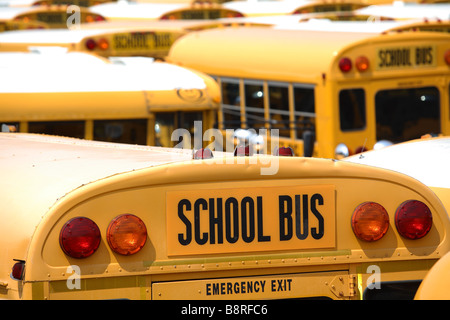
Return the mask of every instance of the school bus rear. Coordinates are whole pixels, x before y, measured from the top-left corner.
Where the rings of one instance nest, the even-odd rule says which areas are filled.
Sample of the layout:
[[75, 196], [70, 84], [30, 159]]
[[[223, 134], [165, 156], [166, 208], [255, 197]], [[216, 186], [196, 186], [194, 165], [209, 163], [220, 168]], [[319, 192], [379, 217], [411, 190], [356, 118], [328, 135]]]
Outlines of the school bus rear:
[[[1, 133], [2, 156], [0, 169], [3, 177], [1, 200], [9, 210], [2, 210], [6, 222], [0, 225], [0, 296], [9, 299], [227, 299], [272, 299], [314, 297], [337, 299], [375, 298], [387, 295], [394, 298], [406, 290], [412, 299], [418, 284], [432, 265], [449, 249], [447, 232], [450, 222], [446, 212], [432, 191], [412, 178], [385, 170], [326, 159], [264, 156], [256, 157], [217, 157], [209, 160], [191, 160], [191, 151], [104, 143], [47, 136]], [[431, 216], [422, 238], [413, 240], [400, 236], [394, 222], [395, 211], [407, 209]]]

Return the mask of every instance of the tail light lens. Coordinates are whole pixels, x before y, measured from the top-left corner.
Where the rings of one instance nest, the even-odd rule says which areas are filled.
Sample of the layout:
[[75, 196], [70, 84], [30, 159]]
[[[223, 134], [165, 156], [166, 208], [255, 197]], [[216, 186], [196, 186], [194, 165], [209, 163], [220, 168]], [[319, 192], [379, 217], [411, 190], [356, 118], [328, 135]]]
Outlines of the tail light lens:
[[236, 147], [234, 151], [234, 156], [251, 156], [253, 155], [253, 151], [248, 145], [246, 146], [240, 145]]
[[95, 49], [97, 45], [95, 41], [96, 40], [90, 39], [88, 39], [85, 43], [86, 48], [89, 50], [93, 50]]
[[193, 159], [210, 159], [214, 157], [212, 151], [208, 148], [202, 148], [194, 152], [193, 157]]
[[366, 202], [359, 205], [354, 211], [352, 217], [351, 223], [353, 231], [358, 238], [365, 241], [376, 241], [380, 239], [385, 235], [388, 230], [389, 226], [389, 217], [384, 207], [377, 203], [373, 202]]
[[83, 217], [78, 217], [72, 219], [65, 224], [61, 230], [59, 239], [62, 250], [71, 257], [76, 258], [85, 258], [91, 256], [99, 247], [101, 238], [98, 226], [90, 219]]
[[352, 63], [350, 59], [346, 57], [345, 57], [341, 59], [340, 58], [339, 64], [339, 68], [342, 72], [346, 73], [350, 71], [352, 68]]
[[356, 58], [355, 63], [355, 65], [358, 71], [363, 72], [368, 70], [369, 68], [369, 62], [368, 58], [364, 56], [359, 56], [361, 57]]
[[128, 214], [123, 214], [112, 220], [107, 229], [107, 240], [110, 247], [114, 252], [124, 255], [131, 255], [140, 251], [145, 244], [147, 237], [147, 230], [143, 221], [134, 215]]
[[274, 155], [277, 156], [294, 156], [294, 152], [292, 148], [290, 147], [281, 147], [274, 150]]
[[444, 55], [444, 59], [447, 65], [450, 65], [450, 49], [446, 51]]
[[395, 216], [395, 224], [398, 231], [402, 236], [408, 239], [419, 239], [424, 237], [428, 233], [431, 228], [432, 224], [432, 215], [430, 210], [423, 202], [415, 200], [411, 200], [403, 202], [397, 209]]
[[102, 38], [98, 40], [97, 46], [102, 50], [107, 50], [109, 48], [109, 44], [107, 40], [103, 38]]
[[15, 259], [13, 260], [17, 262], [13, 265], [11, 275], [10, 275], [12, 279], [17, 280], [23, 280], [24, 271], [25, 267], [25, 261], [21, 260], [17, 260]]

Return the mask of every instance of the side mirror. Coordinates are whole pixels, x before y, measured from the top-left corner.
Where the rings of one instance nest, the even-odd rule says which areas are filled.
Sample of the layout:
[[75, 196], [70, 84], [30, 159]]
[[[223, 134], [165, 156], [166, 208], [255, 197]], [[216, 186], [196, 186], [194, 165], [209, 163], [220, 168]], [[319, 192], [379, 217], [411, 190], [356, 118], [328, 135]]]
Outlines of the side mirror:
[[304, 145], [304, 149], [303, 156], [306, 157], [312, 157], [314, 149], [315, 137], [315, 133], [311, 131], [307, 130], [308, 131], [304, 131], [302, 135]]

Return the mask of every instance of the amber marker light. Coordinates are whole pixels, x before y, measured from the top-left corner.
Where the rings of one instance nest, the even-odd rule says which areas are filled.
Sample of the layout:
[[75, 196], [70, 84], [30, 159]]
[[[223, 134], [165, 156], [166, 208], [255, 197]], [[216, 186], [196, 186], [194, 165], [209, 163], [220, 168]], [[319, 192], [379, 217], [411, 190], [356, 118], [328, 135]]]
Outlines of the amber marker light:
[[147, 235], [147, 230], [143, 221], [135, 215], [129, 214], [123, 214], [112, 220], [107, 229], [107, 240], [110, 247], [116, 253], [123, 255], [131, 255], [140, 251], [146, 243]]
[[389, 217], [384, 207], [377, 203], [373, 202], [364, 202], [357, 207], [354, 211], [352, 216], [351, 223], [353, 231], [357, 237], [361, 240], [372, 242], [381, 239], [385, 235], [388, 230], [389, 226]]
[[369, 61], [367, 57], [363, 56], [358, 56], [360, 57], [356, 58], [355, 63], [356, 67], [359, 72], [363, 72], [368, 70], [369, 68]]

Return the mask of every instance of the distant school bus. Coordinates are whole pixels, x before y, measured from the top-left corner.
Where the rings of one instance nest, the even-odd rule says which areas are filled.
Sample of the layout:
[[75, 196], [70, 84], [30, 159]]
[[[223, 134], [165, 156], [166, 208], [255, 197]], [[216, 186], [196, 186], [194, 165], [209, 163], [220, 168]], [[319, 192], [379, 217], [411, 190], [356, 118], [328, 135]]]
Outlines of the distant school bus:
[[89, 7], [93, 5], [101, 4], [101, 3], [117, 1], [118, 0], [2, 0], [0, 3], [1, 6], [16, 7], [24, 7], [43, 6], [60, 5], [58, 6], [65, 5], [63, 6], [74, 5], [84, 7]]
[[163, 21], [162, 20], [141, 22], [134, 21], [104, 22], [86, 24], [78, 30], [71, 29], [55, 30], [44, 32], [27, 31], [1, 34], [0, 39], [0, 51], [16, 51], [25, 52], [35, 47], [62, 47], [70, 51], [94, 53], [103, 57], [126, 56], [143, 56], [161, 59], [166, 57], [171, 46], [175, 40], [191, 31], [234, 25], [255, 25], [255, 23], [209, 20], [185, 20]]
[[[255, 28], [249, 30], [239, 29], [209, 30], [189, 34], [178, 40], [171, 47], [167, 61], [196, 69], [216, 77], [221, 87], [222, 97], [222, 107], [219, 116], [219, 128], [265, 129], [269, 130], [278, 129], [281, 144], [292, 146], [297, 154], [303, 155], [304, 141], [308, 141], [306, 150], [312, 150], [311, 137], [315, 135], [315, 150], [307, 153], [321, 157], [338, 157], [373, 148], [386, 141], [395, 143], [419, 137], [427, 133], [450, 133], [449, 115], [450, 35], [436, 32], [379, 34], [354, 32], [283, 30]], [[305, 133], [308, 139], [302, 139]]]
[[[49, 28], [67, 28], [69, 18], [76, 12], [65, 6], [37, 6], [39, 7], [23, 8], [18, 8], [10, 7], [3, 8], [0, 12], [0, 19], [6, 19], [14, 21], [22, 22], [39, 21], [47, 24]], [[103, 21], [105, 20], [101, 15], [91, 12], [86, 8], [81, 7], [77, 9], [79, 12], [79, 23], [88, 23], [96, 21]]]
[[151, 20], [189, 20], [214, 19], [225, 18], [242, 17], [242, 14], [238, 11], [226, 8], [219, 4], [214, 3], [206, 4], [201, 3], [191, 5], [171, 3], [151, 3], [129, 2], [118, 2], [114, 3], [107, 3], [89, 7], [91, 11], [103, 16], [109, 21], [132, 20], [142, 21]]
[[[1, 62], [3, 79], [0, 91], [0, 122], [15, 131], [58, 135], [96, 140], [170, 147], [179, 145], [192, 147], [193, 141], [185, 135], [195, 134], [195, 130], [206, 130], [214, 126], [220, 95], [217, 83], [211, 78], [198, 72], [160, 62], [155, 62], [147, 58], [130, 58], [113, 63], [98, 57], [80, 53], [45, 53], [41, 54], [19, 53], [3, 53]], [[176, 129], [184, 130], [180, 135], [172, 137]], [[195, 121], [201, 121], [204, 127], [195, 128]]]
[[306, 14], [326, 12], [342, 12], [351, 11], [368, 6], [365, 2], [357, 0], [346, 0], [338, 1], [316, 0], [312, 1], [306, 0], [295, 1], [287, 0], [276, 0], [256, 1], [248, 0], [246, 1], [232, 1], [224, 3], [223, 6], [240, 12], [246, 17], [256, 17], [276, 15], [301, 14]]
[[[0, 133], [0, 171], [2, 178], [0, 201], [7, 204], [0, 230], [0, 297], [10, 299], [140, 299], [144, 300], [255, 299], [325, 298], [332, 299], [412, 299], [420, 282], [434, 263], [449, 250], [449, 218], [440, 201], [429, 188], [408, 176], [382, 169], [328, 159], [265, 156], [239, 157], [217, 154], [211, 159], [192, 160], [192, 150], [159, 148], [17, 133]], [[428, 217], [420, 237], [413, 240], [402, 237], [395, 224], [396, 212]], [[416, 221], [405, 217], [402, 226], [414, 231]], [[269, 174], [261, 174], [264, 170], [276, 166], [276, 170]]]
[[22, 21], [9, 20], [5, 19], [7, 20], [0, 20], [0, 32], [17, 30], [21, 30], [42, 29], [47, 29], [49, 28], [47, 24], [43, 22], [37, 21], [26, 21], [28, 22]]

